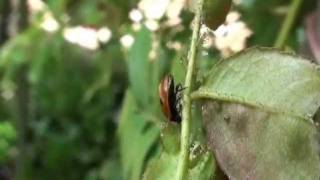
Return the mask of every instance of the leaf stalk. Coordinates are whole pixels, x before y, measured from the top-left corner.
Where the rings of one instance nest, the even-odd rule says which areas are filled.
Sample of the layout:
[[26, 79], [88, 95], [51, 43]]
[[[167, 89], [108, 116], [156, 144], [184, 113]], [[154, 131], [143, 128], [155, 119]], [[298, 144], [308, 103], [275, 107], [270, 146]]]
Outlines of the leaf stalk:
[[294, 23], [294, 21], [296, 17], [302, 3], [302, 0], [292, 0], [289, 11], [283, 23], [280, 31], [277, 38], [275, 43], [274, 45], [275, 47], [280, 49], [284, 46], [287, 39]]
[[188, 65], [187, 70], [184, 87], [187, 87], [184, 91], [183, 99], [182, 120], [181, 140], [180, 149], [180, 153], [178, 165], [177, 174], [176, 180], [185, 180], [188, 172], [189, 155], [190, 151], [190, 135], [191, 113], [191, 97], [190, 97], [194, 74], [196, 57], [197, 55], [197, 45], [199, 41], [199, 35], [201, 24], [201, 19], [203, 8], [204, 0], [198, 0], [194, 22], [193, 30], [190, 48], [188, 55]]

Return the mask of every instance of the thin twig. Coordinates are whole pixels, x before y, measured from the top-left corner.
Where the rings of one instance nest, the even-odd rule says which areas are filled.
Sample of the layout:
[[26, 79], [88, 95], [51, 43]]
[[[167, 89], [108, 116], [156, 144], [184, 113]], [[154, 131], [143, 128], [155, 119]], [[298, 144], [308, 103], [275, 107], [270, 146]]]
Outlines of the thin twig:
[[186, 77], [184, 87], [186, 87], [183, 97], [182, 121], [181, 140], [180, 155], [178, 164], [177, 175], [177, 180], [184, 180], [187, 174], [189, 157], [190, 149], [189, 151], [190, 133], [191, 110], [191, 100], [190, 96], [192, 85], [192, 78], [194, 73], [196, 56], [197, 54], [197, 43], [199, 40], [199, 34], [201, 23], [201, 18], [203, 6], [203, 0], [198, 0], [198, 5], [194, 21], [193, 33], [192, 35], [191, 44], [188, 56], [188, 65]]
[[299, 9], [302, 2], [302, 0], [292, 0], [289, 11], [283, 23], [279, 34], [274, 45], [277, 48], [283, 48], [288, 37]]

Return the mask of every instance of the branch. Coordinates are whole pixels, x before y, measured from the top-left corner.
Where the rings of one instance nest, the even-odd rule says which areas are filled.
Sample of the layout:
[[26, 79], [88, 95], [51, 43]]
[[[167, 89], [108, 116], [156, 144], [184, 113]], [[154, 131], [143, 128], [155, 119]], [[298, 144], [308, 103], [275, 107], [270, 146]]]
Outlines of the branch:
[[186, 87], [183, 97], [182, 121], [181, 140], [180, 155], [178, 164], [177, 175], [177, 180], [184, 180], [187, 174], [190, 149], [190, 133], [191, 111], [191, 100], [190, 96], [192, 85], [192, 78], [194, 73], [196, 56], [197, 54], [197, 43], [199, 40], [199, 34], [201, 23], [201, 18], [203, 7], [203, 0], [198, 0], [198, 8], [197, 6], [194, 22], [193, 32], [192, 37], [191, 44], [188, 56], [188, 67], [184, 87]]
[[283, 23], [279, 34], [274, 45], [277, 48], [283, 48], [283, 46], [284, 46], [289, 34], [292, 27], [297, 14], [299, 9], [302, 2], [302, 0], [292, 0], [289, 11]]

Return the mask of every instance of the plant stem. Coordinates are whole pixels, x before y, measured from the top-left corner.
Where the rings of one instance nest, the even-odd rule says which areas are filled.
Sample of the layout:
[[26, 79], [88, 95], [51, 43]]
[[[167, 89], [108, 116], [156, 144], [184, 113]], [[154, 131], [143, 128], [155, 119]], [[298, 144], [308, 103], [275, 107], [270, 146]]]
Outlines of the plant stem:
[[188, 55], [188, 67], [184, 87], [187, 87], [184, 91], [183, 99], [182, 120], [181, 140], [180, 153], [177, 172], [177, 180], [184, 180], [187, 174], [189, 157], [190, 149], [189, 151], [190, 134], [191, 112], [191, 100], [190, 96], [192, 85], [192, 78], [194, 73], [196, 57], [197, 53], [197, 43], [199, 40], [199, 34], [201, 23], [201, 18], [203, 6], [203, 0], [198, 0], [198, 7], [196, 8], [196, 12], [194, 22], [193, 32], [192, 36], [190, 49]]
[[289, 11], [283, 23], [279, 34], [274, 45], [277, 48], [283, 48], [283, 46], [284, 46], [288, 36], [292, 27], [297, 14], [299, 9], [302, 2], [302, 0], [292, 0]]

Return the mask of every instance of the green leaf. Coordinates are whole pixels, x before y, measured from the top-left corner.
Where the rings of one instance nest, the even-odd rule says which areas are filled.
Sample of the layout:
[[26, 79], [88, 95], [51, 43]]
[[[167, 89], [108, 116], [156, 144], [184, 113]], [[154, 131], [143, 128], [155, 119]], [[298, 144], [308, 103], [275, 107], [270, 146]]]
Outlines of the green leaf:
[[8, 141], [14, 141], [16, 138], [16, 131], [12, 124], [6, 121], [2, 122], [0, 122], [0, 137], [7, 140]]
[[119, 136], [120, 144], [121, 161], [123, 169], [123, 175], [124, 179], [129, 180], [140, 180], [146, 158], [146, 157], [152, 146], [155, 142], [159, 136], [159, 131], [157, 127], [152, 124], [148, 123], [144, 117], [137, 113], [137, 105], [130, 91], [127, 91], [126, 95], [122, 109], [120, 120], [118, 136]]
[[64, 0], [51, 0], [47, 1], [48, 6], [52, 12], [53, 12], [54, 16], [59, 17], [59, 15], [64, 14], [62, 13], [66, 10], [66, 6], [67, 2]]
[[14, 144], [16, 140], [17, 133], [16, 130], [10, 122], [6, 121], [2, 122], [0, 122], [0, 162], [2, 163], [9, 158], [12, 153], [10, 155], [10, 151], [15, 147]]
[[33, 56], [37, 51], [40, 46], [42, 41], [44, 38], [45, 33], [39, 29], [37, 28], [29, 28], [22, 33], [9, 40], [1, 49], [0, 52], [0, 71], [4, 71], [4, 75], [3, 79], [7, 80], [8, 79], [12, 79], [17, 71], [18, 71], [20, 67], [31, 61]]
[[163, 123], [161, 130], [161, 140], [162, 146], [164, 151], [170, 154], [175, 154], [176, 156], [179, 152], [180, 148], [180, 134], [181, 130], [180, 125], [174, 123], [168, 122], [167, 123]]
[[289, 179], [318, 179], [320, 175], [320, 163], [317, 148], [317, 133], [315, 127], [309, 122], [299, 118], [278, 113], [271, 113], [259, 108], [233, 103], [229, 103], [221, 101], [214, 102], [208, 99], [204, 104], [204, 110], [203, 114], [206, 125], [207, 137], [208, 144], [215, 155], [220, 167], [230, 179], [256, 179], [263, 180], [272, 179], [276, 180]]
[[99, 175], [101, 179], [106, 180], [122, 180], [121, 175], [122, 174], [121, 171], [122, 170], [121, 168], [120, 161], [117, 155], [113, 154], [103, 162], [101, 167], [99, 171]]
[[[168, 70], [168, 67], [170, 67], [172, 52], [171, 52], [167, 49], [166, 48], [159, 45], [159, 46], [157, 49], [157, 57], [150, 63], [151, 77], [152, 80], [149, 87], [149, 91], [151, 91], [151, 95], [153, 95], [151, 100], [156, 103], [149, 103], [151, 104], [155, 104], [160, 105], [159, 100], [158, 88], [160, 79], [162, 79]], [[154, 107], [158, 110], [155, 111], [162, 109], [158, 106], [156, 106]]]
[[204, 121], [207, 134], [207, 141], [217, 160], [220, 167], [230, 179], [280, 179], [318, 179], [320, 175], [320, 163], [318, 151], [319, 145], [319, 135], [311, 118], [319, 107], [320, 99], [320, 76], [316, 66], [303, 58], [270, 49], [253, 48], [221, 61], [213, 67], [203, 86], [191, 96], [204, 99], [202, 108]]
[[194, 159], [196, 165], [193, 168], [189, 167], [189, 180], [213, 180], [211, 179], [219, 180], [215, 178], [212, 177], [215, 177], [216, 169], [216, 165], [212, 154], [208, 151], [203, 151], [198, 154], [195, 154], [198, 152], [191, 152], [191, 156], [194, 156], [195, 160]]
[[150, 75], [150, 70], [149, 53], [151, 49], [151, 32], [144, 27], [135, 35], [135, 40], [128, 54], [129, 77], [130, 84], [133, 94], [137, 101], [139, 105], [148, 106], [148, 100], [151, 94], [149, 90], [149, 86], [151, 82]]
[[209, 75], [206, 80], [205, 85], [198, 90], [196, 94], [217, 99], [243, 103], [267, 109], [270, 111], [285, 113], [304, 118], [310, 119], [319, 107], [320, 103], [320, 73], [315, 65], [300, 57], [288, 54], [274, 50], [265, 48], [254, 48], [236, 55], [228, 59], [220, 61], [217, 65], [213, 67]]
[[[177, 164], [179, 159], [179, 153], [173, 154], [163, 151], [159, 158], [152, 161], [148, 166], [148, 168], [143, 177], [144, 180], [162, 180], [173, 179], [176, 175]], [[214, 176], [215, 171], [216, 167], [213, 157], [209, 151], [204, 150], [200, 151], [194, 151], [195, 154], [191, 153], [191, 157], [195, 159], [192, 166], [189, 167], [188, 176], [188, 180], [211, 180]]]
[[143, 180], [162, 180], [171, 179], [174, 177], [175, 177], [177, 167], [178, 155], [174, 155], [163, 152], [159, 158], [154, 160], [150, 163], [149, 164], [147, 169], [143, 176]]
[[[143, 177], [144, 180], [160, 180], [173, 179], [176, 175], [176, 171], [178, 163], [180, 153], [180, 133], [181, 129], [180, 125], [171, 122], [167, 122], [162, 125], [161, 132], [161, 137], [162, 151], [159, 157], [153, 159], [148, 165]], [[214, 176], [216, 172], [216, 168], [214, 159], [212, 155], [204, 145], [200, 143], [197, 138], [193, 137], [192, 139], [193, 143], [190, 149], [189, 163], [188, 172], [188, 179], [193, 180], [211, 180]], [[193, 136], [200, 136], [198, 131], [193, 130], [192, 128]], [[198, 127], [197, 125], [194, 126]]]
[[183, 60], [183, 56], [180, 53], [176, 55], [172, 60], [171, 72], [174, 76], [175, 80], [176, 83], [180, 82], [180, 83], [184, 82], [186, 71], [186, 64], [182, 64], [187, 61], [185, 60]]

